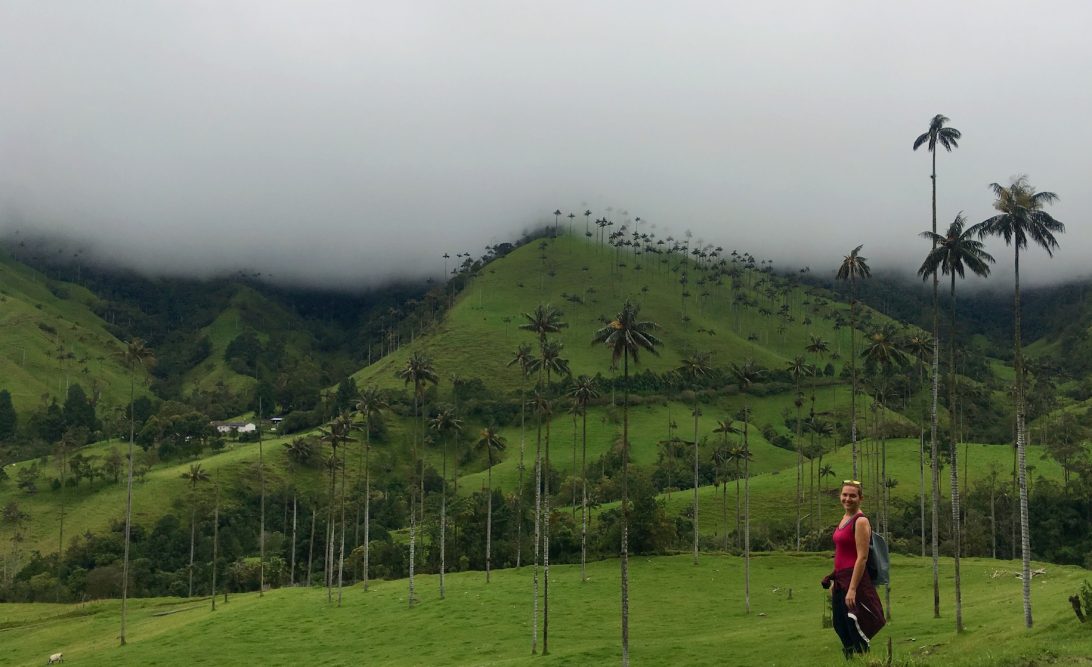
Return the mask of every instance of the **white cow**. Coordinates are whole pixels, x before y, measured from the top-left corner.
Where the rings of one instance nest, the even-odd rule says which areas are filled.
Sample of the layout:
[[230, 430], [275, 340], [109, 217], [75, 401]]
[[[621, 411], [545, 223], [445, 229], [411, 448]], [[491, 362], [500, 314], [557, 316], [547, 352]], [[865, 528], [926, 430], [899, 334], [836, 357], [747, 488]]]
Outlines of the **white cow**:
[[52, 654], [47, 661], [47, 665], [57, 664], [63, 662], [63, 653], [59, 652], [58, 653]]

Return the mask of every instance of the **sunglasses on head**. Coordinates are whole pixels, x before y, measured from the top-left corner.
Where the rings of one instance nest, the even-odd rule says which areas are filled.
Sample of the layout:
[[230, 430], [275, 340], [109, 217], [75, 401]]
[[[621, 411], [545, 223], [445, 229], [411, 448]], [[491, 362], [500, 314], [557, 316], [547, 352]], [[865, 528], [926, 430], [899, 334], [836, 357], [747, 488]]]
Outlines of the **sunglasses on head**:
[[857, 480], [843, 480], [843, 485], [849, 485], [860, 486], [861, 482]]

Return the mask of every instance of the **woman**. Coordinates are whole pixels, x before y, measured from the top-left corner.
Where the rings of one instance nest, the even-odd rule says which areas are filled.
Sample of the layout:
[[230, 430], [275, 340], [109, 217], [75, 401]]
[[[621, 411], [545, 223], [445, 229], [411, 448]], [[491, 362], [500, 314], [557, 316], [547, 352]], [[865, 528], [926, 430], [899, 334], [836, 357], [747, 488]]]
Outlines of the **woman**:
[[842, 642], [844, 654], [848, 660], [855, 653], [868, 652], [871, 638], [884, 626], [885, 620], [879, 597], [866, 568], [872, 529], [867, 518], [860, 509], [862, 498], [862, 484], [855, 480], [844, 480], [840, 495], [845, 514], [833, 534], [835, 548], [834, 571], [822, 580], [823, 588], [830, 588], [833, 584], [832, 595], [833, 626]]

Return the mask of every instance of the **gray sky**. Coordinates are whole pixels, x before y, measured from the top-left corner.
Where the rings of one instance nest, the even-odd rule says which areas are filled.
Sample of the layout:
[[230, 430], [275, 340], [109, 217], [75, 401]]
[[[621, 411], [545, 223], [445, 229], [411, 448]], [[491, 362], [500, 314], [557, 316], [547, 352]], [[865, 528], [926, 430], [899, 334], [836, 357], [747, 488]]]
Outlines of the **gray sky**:
[[[1049, 210], [1069, 228], [1053, 262], [1036, 250], [1021, 273], [1031, 283], [1088, 273], [1092, 128], [1092, 49], [1087, 40], [1092, 4], [1084, 2], [560, 2], [157, 2], [0, 0], [0, 231], [60, 230], [84, 240], [106, 258], [147, 270], [204, 273], [247, 266], [279, 276], [346, 285], [441, 270], [440, 256], [514, 238], [521, 230], [552, 219], [551, 210], [626, 210], [676, 235], [688, 228], [705, 241], [827, 271], [859, 242], [876, 269], [920, 264], [927, 246], [914, 235], [929, 226], [929, 153], [910, 149], [933, 115], [943, 112], [964, 135], [957, 152], [939, 154], [939, 225], [943, 230], [960, 209], [975, 223], [992, 214], [987, 184], [1026, 172], [1039, 189], [1056, 191], [1062, 200]], [[1010, 252], [992, 241], [1002, 269], [1011, 266]]]

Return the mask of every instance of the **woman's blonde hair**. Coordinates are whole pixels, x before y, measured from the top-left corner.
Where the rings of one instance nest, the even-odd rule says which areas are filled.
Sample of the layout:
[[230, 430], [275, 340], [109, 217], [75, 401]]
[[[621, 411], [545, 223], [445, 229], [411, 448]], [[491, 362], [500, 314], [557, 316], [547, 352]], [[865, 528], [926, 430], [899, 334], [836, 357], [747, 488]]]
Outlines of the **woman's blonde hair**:
[[857, 480], [843, 480], [842, 486], [852, 486], [856, 488], [858, 492], [859, 497], [863, 497], [863, 486], [861, 482]]

